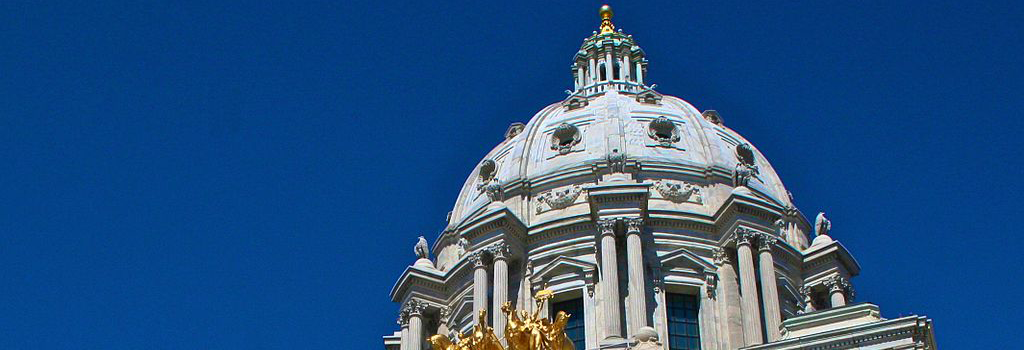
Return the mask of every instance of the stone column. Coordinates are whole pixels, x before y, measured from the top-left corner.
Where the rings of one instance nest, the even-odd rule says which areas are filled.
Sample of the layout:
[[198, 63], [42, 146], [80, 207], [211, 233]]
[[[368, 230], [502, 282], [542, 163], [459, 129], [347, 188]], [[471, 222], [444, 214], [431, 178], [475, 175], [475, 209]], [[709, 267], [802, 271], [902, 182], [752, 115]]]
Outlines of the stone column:
[[761, 289], [763, 305], [765, 330], [768, 342], [774, 342], [780, 338], [781, 315], [773, 257], [772, 250], [777, 243], [777, 238], [767, 234], [760, 234], [759, 258], [759, 262], [761, 282]]
[[744, 337], [741, 302], [736, 272], [734, 266], [734, 261], [723, 247], [714, 249], [714, 258], [718, 267], [719, 287], [721, 294], [718, 301], [721, 306], [722, 314], [720, 318], [722, 327], [722, 343], [724, 349], [735, 349], [741, 347], [744, 342]]
[[603, 321], [603, 329], [604, 339], [613, 338], [621, 338], [621, 327], [619, 303], [618, 280], [616, 248], [615, 239], [615, 232], [616, 219], [601, 219], [598, 223], [600, 231], [601, 259], [601, 281]]
[[472, 310], [476, 324], [485, 324], [487, 320], [479, 320], [479, 311], [487, 309], [487, 290], [488, 286], [486, 266], [484, 262], [483, 257], [480, 251], [476, 251], [469, 257], [474, 266], [473, 304], [473, 310]]
[[641, 236], [642, 218], [630, 218], [625, 221], [627, 228], [627, 253], [628, 275], [629, 305], [629, 324], [628, 331], [630, 336], [638, 331], [641, 327], [648, 326], [646, 307], [646, 288], [644, 274], [643, 252], [641, 242]]
[[627, 52], [623, 57], [623, 62], [620, 74], [623, 81], [630, 81], [630, 77], [632, 76], [631, 71], [632, 71], [629, 52]]
[[399, 315], [398, 322], [401, 328], [400, 350], [408, 350], [409, 336], [409, 320], [407, 308], [403, 308]]
[[846, 305], [847, 301], [846, 293], [849, 292], [852, 299], [852, 287], [846, 279], [838, 275], [833, 275], [825, 280], [824, 283], [828, 288], [830, 295], [831, 307], [834, 308]]
[[612, 59], [612, 55], [611, 51], [607, 51], [606, 54], [606, 58], [605, 62], [606, 62], [605, 70], [607, 78], [607, 81], [612, 81], [614, 77], [613, 74], [613, 67], [615, 62]]
[[637, 83], [643, 85], [644, 81], [642, 61], [638, 61], [636, 64], [636, 71], [635, 71]]
[[444, 306], [440, 308], [438, 316], [438, 324], [439, 322], [437, 334], [439, 334], [447, 336], [450, 331], [448, 325], [448, 320], [451, 314], [451, 310], [448, 306]]
[[757, 232], [741, 227], [736, 229], [737, 254], [738, 258], [740, 277], [742, 318], [743, 322], [744, 336], [744, 346], [756, 345], [762, 343], [762, 334], [760, 314], [760, 309], [758, 305], [757, 283], [756, 282], [752, 252], [751, 246], [756, 238]]
[[491, 325], [497, 337], [505, 344], [504, 335], [505, 328], [507, 321], [504, 315], [500, 310], [502, 305], [508, 300], [508, 264], [509, 250], [507, 244], [501, 242], [488, 249], [493, 257], [493, 288], [492, 321]]
[[427, 305], [414, 299], [410, 300], [409, 325], [409, 340], [407, 350], [422, 350], [424, 337], [423, 330], [423, 312]]

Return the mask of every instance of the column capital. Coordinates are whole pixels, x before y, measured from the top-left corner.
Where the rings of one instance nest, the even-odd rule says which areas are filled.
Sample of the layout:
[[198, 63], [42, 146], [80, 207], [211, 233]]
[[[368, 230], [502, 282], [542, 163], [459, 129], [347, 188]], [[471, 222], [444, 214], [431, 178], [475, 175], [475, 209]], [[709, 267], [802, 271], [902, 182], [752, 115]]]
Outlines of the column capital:
[[832, 275], [823, 281], [824, 284], [828, 289], [830, 293], [837, 292], [842, 292], [852, 301], [855, 295], [852, 284], [845, 278], [839, 275]]
[[643, 224], [643, 218], [639, 217], [634, 218], [628, 218], [624, 219], [626, 226], [627, 230], [627, 234], [640, 234]]
[[485, 268], [486, 266], [482, 251], [476, 251], [468, 255], [468, 259], [471, 261], [475, 268]]
[[726, 249], [722, 247], [715, 247], [712, 252], [713, 254], [714, 263], [718, 266], [726, 265], [731, 263], [731, 258], [728, 253]]
[[408, 309], [407, 311], [404, 307], [399, 311], [399, 315], [397, 319], [397, 324], [404, 328], [404, 327], [408, 326], [409, 320]]
[[771, 251], [774, 246], [778, 244], [778, 238], [770, 234], [760, 233], [758, 238], [759, 244], [759, 251]]
[[495, 260], [507, 260], [511, 255], [508, 243], [503, 242], [499, 242], [490, 246], [486, 249], [488, 253], [490, 253]]
[[447, 306], [443, 306], [439, 308], [439, 322], [443, 323], [447, 323], [449, 317], [450, 317], [451, 313], [451, 309]]
[[418, 317], [422, 316], [427, 307], [427, 303], [417, 299], [409, 299], [406, 303], [403, 309], [402, 313], [406, 314], [408, 318], [409, 317]]
[[737, 227], [734, 232], [737, 246], [744, 245], [752, 246], [760, 232], [754, 230], [743, 227]]
[[602, 236], [607, 235], [614, 235], [615, 227], [617, 219], [604, 218], [606, 219], [600, 219], [597, 221], [597, 225]]

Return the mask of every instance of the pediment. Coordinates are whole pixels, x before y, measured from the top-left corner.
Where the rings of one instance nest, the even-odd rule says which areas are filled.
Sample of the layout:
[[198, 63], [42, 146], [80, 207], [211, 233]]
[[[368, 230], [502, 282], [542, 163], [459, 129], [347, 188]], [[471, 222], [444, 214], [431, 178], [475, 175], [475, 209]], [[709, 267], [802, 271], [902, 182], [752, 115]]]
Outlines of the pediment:
[[578, 259], [560, 256], [545, 266], [531, 277], [531, 282], [539, 282], [555, 276], [570, 273], [576, 273], [583, 277], [589, 274], [593, 274], [597, 268], [596, 264]]
[[664, 255], [660, 258], [663, 269], [679, 268], [690, 269], [698, 272], [713, 273], [715, 266], [693, 253], [687, 248], [680, 248]]

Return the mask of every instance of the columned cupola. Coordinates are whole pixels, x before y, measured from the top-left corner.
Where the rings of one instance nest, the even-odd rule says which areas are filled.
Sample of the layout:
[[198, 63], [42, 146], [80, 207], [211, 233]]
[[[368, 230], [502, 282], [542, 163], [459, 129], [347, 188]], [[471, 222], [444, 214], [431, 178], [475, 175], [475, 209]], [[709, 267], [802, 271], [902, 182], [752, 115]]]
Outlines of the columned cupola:
[[574, 56], [572, 68], [574, 79], [573, 97], [586, 98], [602, 94], [608, 91], [614, 91], [630, 94], [637, 94], [649, 89], [644, 84], [644, 78], [647, 72], [647, 62], [644, 52], [635, 42], [632, 36], [623, 33], [621, 29], [616, 30], [615, 26], [612, 22], [613, 12], [610, 6], [605, 5], [600, 8], [599, 12], [601, 19], [600, 30], [595, 32], [589, 37], [585, 39], [580, 49]]

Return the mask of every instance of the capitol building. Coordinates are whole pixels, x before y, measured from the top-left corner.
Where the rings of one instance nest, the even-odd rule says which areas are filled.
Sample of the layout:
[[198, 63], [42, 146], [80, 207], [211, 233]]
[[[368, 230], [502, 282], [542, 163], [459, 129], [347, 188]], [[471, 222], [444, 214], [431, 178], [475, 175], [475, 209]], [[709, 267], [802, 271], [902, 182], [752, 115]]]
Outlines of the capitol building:
[[[659, 93], [648, 75], [649, 61], [633, 36], [614, 26], [610, 7], [601, 7], [599, 29], [585, 39], [571, 60], [572, 91], [562, 100], [542, 108], [526, 123], [511, 123], [501, 141], [473, 167], [440, 234], [430, 247], [422, 237], [389, 294], [398, 306], [396, 327], [382, 338], [386, 350], [429, 350], [428, 337], [437, 334], [455, 336], [485, 322], [501, 339], [507, 322], [500, 308], [507, 302], [519, 309], [551, 315], [561, 310], [571, 315], [564, 330], [575, 349], [936, 349], [931, 320], [924, 316], [882, 317], [879, 306], [854, 299], [860, 266], [838, 237], [830, 236], [831, 224], [824, 213], [805, 213], [798, 209], [775, 169], [755, 145], [728, 126], [728, 114], [699, 110], [683, 99]], [[544, 289], [554, 296], [536, 304], [532, 296]]]

